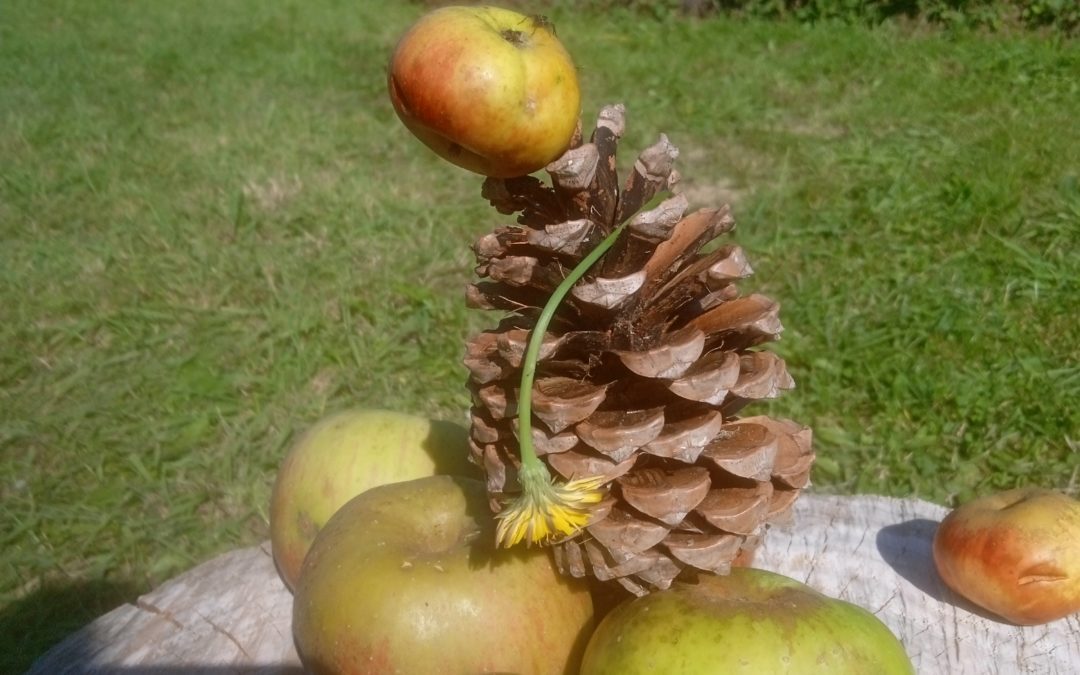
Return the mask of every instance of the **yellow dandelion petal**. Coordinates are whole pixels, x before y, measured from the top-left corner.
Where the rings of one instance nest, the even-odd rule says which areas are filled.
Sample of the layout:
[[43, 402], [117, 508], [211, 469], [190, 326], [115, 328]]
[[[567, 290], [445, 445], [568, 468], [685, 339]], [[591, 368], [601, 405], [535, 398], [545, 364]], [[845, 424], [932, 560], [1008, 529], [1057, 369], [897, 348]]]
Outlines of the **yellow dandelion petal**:
[[607, 479], [603, 476], [594, 476], [571, 480], [563, 487], [568, 490], [581, 491], [587, 490], [592, 491], [598, 490], [603, 486]]
[[547, 541], [550, 537], [552, 533], [550, 529], [547, 517], [541, 514], [534, 518], [531, 522], [532, 526], [529, 538], [531, 542], [541, 543]]
[[602, 487], [605, 481], [604, 477], [592, 477], [574, 480], [564, 484], [553, 484], [546, 476], [542, 479], [522, 480], [523, 491], [498, 514], [499, 522], [496, 531], [497, 542], [500, 546], [509, 547], [524, 541], [528, 544], [549, 542], [557, 537], [574, 535], [589, 523], [590, 515], [586, 505], [597, 503], [603, 499]]
[[515, 545], [525, 539], [529, 520], [523, 516], [522, 505], [514, 503], [497, 515], [498, 521], [496, 532], [496, 540], [506, 547]]
[[583, 528], [591, 522], [592, 518], [592, 513], [587, 511], [575, 511], [572, 515], [572, 520], [578, 529]]
[[580, 512], [576, 512], [563, 509], [559, 509], [553, 512], [553, 518], [555, 529], [560, 532], [567, 534], [571, 534], [582, 528], [588, 523], [588, 519], [587, 515]]
[[604, 496], [601, 490], [605, 479], [601, 476], [582, 479], [577, 479], [557, 487], [563, 502], [575, 504], [590, 504], [600, 502]]
[[496, 539], [498, 542], [511, 541], [513, 537], [508, 537], [507, 535], [510, 529], [510, 521], [500, 514], [497, 516], [496, 531]]
[[557, 532], [566, 532], [575, 528], [569, 517], [569, 513], [564, 509], [554, 509], [551, 514], [553, 527]]

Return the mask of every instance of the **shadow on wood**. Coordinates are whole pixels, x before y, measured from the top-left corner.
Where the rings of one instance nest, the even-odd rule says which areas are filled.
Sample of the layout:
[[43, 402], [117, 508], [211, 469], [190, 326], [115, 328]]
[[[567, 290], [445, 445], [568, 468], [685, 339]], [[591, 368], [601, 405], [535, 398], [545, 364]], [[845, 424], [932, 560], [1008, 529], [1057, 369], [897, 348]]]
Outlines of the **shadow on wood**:
[[28, 673], [45, 675], [95, 673], [209, 673], [257, 673], [261, 675], [291, 675], [302, 672], [291, 635], [292, 597], [275, 570], [267, 542], [261, 546], [235, 551], [215, 558], [166, 583], [135, 601], [117, 608], [73, 634], [32, 665]]
[[875, 543], [882, 558], [898, 574], [936, 601], [945, 601], [949, 592], [937, 573], [932, 557], [932, 543], [939, 521], [919, 518], [882, 527], [877, 534]]
[[949, 509], [920, 500], [867, 496], [837, 496], [806, 494], [796, 502], [791, 526], [769, 530], [754, 565], [796, 578], [826, 594], [852, 602], [871, 611], [901, 639], [919, 674], [940, 673], [950, 675], [1080, 673], [1080, 614], [1039, 626], [1015, 626], [990, 616], [948, 590], [936, 572], [932, 556], [932, 540], [938, 525]]
[[35, 659], [73, 632], [88, 624], [101, 615], [138, 596], [139, 590], [134, 584], [126, 581], [93, 580], [67, 583], [48, 582], [18, 600], [7, 605], [0, 614], [0, 632], [10, 644], [17, 645], [17, 649], [0, 651], [0, 673], [20, 673], [26, 671]]
[[932, 547], [933, 539], [940, 521], [924, 519], [916, 519], [883, 527], [878, 533], [876, 541], [881, 556], [898, 574], [934, 600], [954, 606], [960, 609], [988, 620], [1012, 626], [1013, 624], [973, 603], [949, 589], [938, 573], [933, 558]]
[[[868, 496], [847, 497], [807, 494], [797, 500], [791, 525], [769, 529], [753, 565], [801, 580], [825, 594], [855, 603], [874, 613], [900, 638], [920, 675], [1080, 673], [1080, 614], [1039, 626], [1015, 626], [985, 616], [948, 591], [936, 574], [931, 555], [932, 534], [948, 509], [927, 502]], [[224, 674], [294, 675], [302, 672], [291, 638], [292, 598], [275, 571], [267, 545], [227, 553], [174, 579], [131, 604], [115, 609], [69, 637], [32, 665], [31, 674], [144, 673], [165, 675]]]

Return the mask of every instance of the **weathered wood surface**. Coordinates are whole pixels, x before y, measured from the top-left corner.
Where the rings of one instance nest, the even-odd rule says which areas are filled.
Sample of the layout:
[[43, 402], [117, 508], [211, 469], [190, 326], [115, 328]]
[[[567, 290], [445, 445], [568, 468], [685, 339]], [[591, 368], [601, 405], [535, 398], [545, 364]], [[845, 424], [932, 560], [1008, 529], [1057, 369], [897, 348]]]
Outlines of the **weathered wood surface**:
[[179, 675], [241, 673], [255, 675], [298, 675], [303, 672], [291, 638], [291, 594], [280, 579], [272, 562], [269, 542], [260, 546], [234, 551], [215, 558], [167, 582], [136, 601], [113, 610], [71, 635], [34, 663], [28, 674], [45, 675], [96, 673], [124, 675], [144, 674]]
[[806, 495], [796, 503], [792, 526], [769, 532], [754, 565], [789, 575], [829, 595], [853, 602], [875, 613], [901, 639], [918, 672], [954, 675], [981, 674], [1080, 674], [1080, 614], [1040, 626], [1018, 627], [990, 617], [949, 591], [935, 572], [931, 551], [932, 537], [947, 508], [921, 501], [870, 497], [835, 497]]
[[[1047, 675], [1080, 673], [1080, 616], [1075, 615], [1044, 626], [1017, 627], [989, 618], [951, 594], [937, 577], [930, 554], [931, 538], [946, 509], [926, 502], [875, 497], [836, 497], [806, 494], [795, 505], [792, 525], [771, 529], [754, 565], [799, 579], [825, 593], [864, 606], [883, 620], [901, 638], [919, 673], [956, 675], [989, 673]], [[33, 665], [31, 674], [88, 673], [222, 674], [226, 673], [293, 674], [302, 672], [290, 636], [291, 596], [274, 571], [268, 545], [231, 552], [191, 570], [139, 599], [107, 614], [65, 640]]]

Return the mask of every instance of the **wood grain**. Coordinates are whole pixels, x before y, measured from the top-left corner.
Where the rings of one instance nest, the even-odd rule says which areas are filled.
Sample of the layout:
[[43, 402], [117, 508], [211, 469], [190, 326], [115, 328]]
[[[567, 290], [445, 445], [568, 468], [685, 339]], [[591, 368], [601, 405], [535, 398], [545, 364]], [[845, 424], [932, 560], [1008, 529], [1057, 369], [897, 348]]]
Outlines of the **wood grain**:
[[[791, 576], [829, 595], [853, 602], [875, 613], [901, 638], [919, 673], [956, 675], [1007, 674], [1055, 675], [1080, 673], [1080, 616], [1076, 615], [1042, 626], [1018, 627], [989, 617], [949, 592], [937, 576], [930, 555], [931, 538], [946, 509], [923, 501], [868, 496], [846, 497], [806, 494], [796, 502], [790, 524], [770, 530], [754, 565]], [[268, 544], [227, 553], [170, 581], [131, 604], [117, 608], [67, 638], [35, 663], [30, 674], [137, 673], [172, 675], [241, 673], [262, 675], [295, 674], [303, 672], [291, 640], [291, 596], [274, 571]]]
[[875, 613], [901, 639], [918, 672], [954, 675], [999, 674], [1080, 674], [1080, 614], [1042, 626], [1019, 627], [988, 616], [948, 590], [937, 575], [931, 556], [932, 537], [947, 508], [922, 501], [871, 497], [835, 497], [804, 494], [794, 505], [792, 525], [769, 532], [754, 565], [789, 575], [829, 595], [853, 602]]

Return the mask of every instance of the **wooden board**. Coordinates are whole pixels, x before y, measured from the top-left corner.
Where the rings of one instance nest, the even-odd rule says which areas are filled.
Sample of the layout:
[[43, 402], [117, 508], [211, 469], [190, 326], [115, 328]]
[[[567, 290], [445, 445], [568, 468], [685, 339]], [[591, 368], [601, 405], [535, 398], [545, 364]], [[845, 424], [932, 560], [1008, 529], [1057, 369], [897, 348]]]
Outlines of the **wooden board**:
[[[799, 579], [829, 595], [851, 601], [874, 612], [901, 638], [919, 673], [958, 675], [995, 674], [1080, 674], [1080, 616], [1076, 615], [1043, 626], [1017, 627], [990, 618], [948, 592], [934, 571], [930, 550], [933, 533], [946, 509], [926, 502], [875, 497], [837, 497], [807, 494], [796, 503], [791, 524], [771, 529], [754, 565]], [[290, 630], [291, 596], [274, 571], [268, 544], [224, 554], [170, 581], [132, 604], [117, 608], [66, 639], [34, 664], [30, 674], [145, 672], [195, 674], [254, 673], [261, 675], [296, 674], [302, 671], [292, 643]]]
[[948, 590], [938, 576], [932, 560], [931, 543], [938, 524], [948, 509], [927, 502], [876, 497], [835, 497], [808, 495], [796, 502], [792, 526], [769, 532], [754, 565], [789, 575], [827, 594], [850, 601], [874, 612], [901, 639], [918, 672], [957, 675], [997, 674], [1080, 675], [1080, 614], [1040, 626], [1018, 627], [990, 617]]

